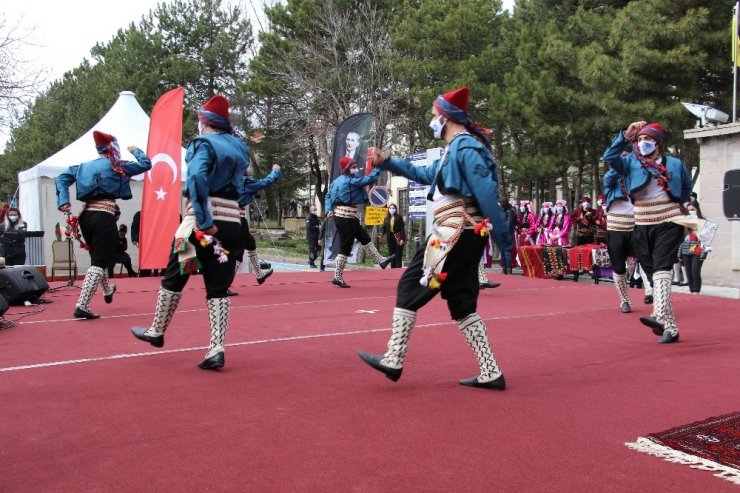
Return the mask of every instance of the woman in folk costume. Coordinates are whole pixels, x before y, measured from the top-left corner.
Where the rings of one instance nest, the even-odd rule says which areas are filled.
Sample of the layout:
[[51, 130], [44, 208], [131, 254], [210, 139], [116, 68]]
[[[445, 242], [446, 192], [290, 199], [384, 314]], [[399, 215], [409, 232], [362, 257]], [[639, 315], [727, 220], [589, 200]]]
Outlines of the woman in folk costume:
[[[243, 260], [244, 252], [246, 252], [253, 272], [259, 285], [263, 284], [265, 281], [273, 272], [272, 268], [262, 271], [256, 250], [256, 242], [254, 237], [251, 233], [246, 216], [249, 205], [258, 195], [259, 191], [271, 185], [282, 176], [281, 165], [274, 164], [270, 173], [262, 179], [253, 179], [251, 165], [244, 177], [244, 195], [239, 199], [241, 231], [244, 242], [244, 250], [239, 258], [236, 258], [235, 271], [238, 271]], [[230, 297], [239, 294], [230, 290], [226, 292]]]
[[540, 214], [536, 220], [534, 241], [535, 245], [549, 245], [549, 233], [550, 227], [554, 218], [552, 207], [553, 206], [552, 202], [543, 202]]
[[599, 244], [605, 244], [606, 240], [607, 216], [607, 205], [605, 201], [605, 195], [599, 194], [597, 197], [596, 206], [597, 204], [594, 226], [594, 243]]
[[367, 197], [364, 187], [375, 183], [381, 171], [375, 168], [368, 176], [360, 176], [360, 171], [356, 162], [349, 157], [340, 158], [340, 166], [342, 174], [331, 183], [325, 199], [325, 209], [327, 218], [333, 217], [339, 237], [340, 247], [339, 253], [336, 258], [335, 274], [332, 283], [342, 288], [350, 288], [343, 278], [343, 273], [355, 239], [360, 242], [364, 251], [384, 269], [393, 261], [394, 255], [384, 258], [379, 253], [367, 232], [360, 223], [358, 215], [358, 205], [364, 203]]
[[121, 161], [120, 156], [120, 147], [115, 137], [98, 131], [93, 131], [93, 137], [99, 158], [68, 168], [55, 179], [58, 210], [69, 214], [71, 210], [69, 187], [76, 183], [76, 199], [85, 203], [79, 217], [71, 216], [67, 221], [73, 235], [79, 240], [84, 239], [85, 244], [80, 240], [82, 247], [90, 249], [91, 267], [87, 270], [73, 316], [82, 319], [93, 319], [101, 317], [92, 311], [90, 302], [99, 284], [102, 285], [105, 303], [111, 303], [116, 289], [115, 285], [108, 282], [107, 267], [116, 255], [118, 248], [118, 231], [115, 215], [117, 199], [130, 200], [132, 195], [129, 183], [131, 178], [151, 169], [152, 163], [143, 151], [131, 145], [127, 150], [136, 157], [137, 162]]
[[[620, 297], [620, 309], [622, 313], [631, 313], [631, 304], [628, 292], [627, 269], [627, 257], [635, 255], [633, 232], [635, 223], [634, 209], [627, 192], [627, 188], [623, 177], [611, 168], [604, 175], [605, 204], [607, 208], [606, 244], [612, 267], [614, 284]], [[652, 304], [652, 288], [650, 282], [650, 277], [643, 266], [640, 270], [645, 292], [645, 304]]]
[[199, 270], [202, 274], [205, 285], [211, 335], [209, 349], [199, 365], [200, 369], [218, 369], [224, 366], [224, 342], [228, 323], [230, 303], [226, 293], [234, 278], [236, 259], [243, 254], [239, 201], [244, 195], [244, 177], [249, 160], [249, 150], [245, 142], [234, 134], [229, 119], [229, 107], [227, 99], [217, 94], [198, 110], [199, 136], [191, 140], [187, 147], [186, 207], [187, 211], [175, 235], [174, 247], [159, 290], [154, 319], [150, 327], [133, 327], [132, 332], [135, 337], [157, 347], [164, 346], [164, 337], [191, 274]]
[[390, 157], [379, 149], [372, 149], [370, 155], [375, 165], [431, 186], [429, 197], [435, 208], [433, 232], [427, 239], [425, 249], [419, 249], [398, 283], [396, 305], [393, 316], [391, 336], [385, 354], [377, 355], [359, 352], [359, 356], [368, 364], [395, 382], [400, 378], [418, 311], [439, 293], [447, 302], [450, 313], [479, 361], [480, 375], [459, 381], [462, 385], [503, 391], [506, 385], [504, 377], [494, 357], [484, 322], [476, 312], [479, 289], [476, 271], [491, 227], [506, 267], [511, 265], [512, 238], [507, 229], [503, 213], [498, 203], [498, 170], [489, 143], [479, 127], [467, 117], [469, 89], [464, 87], [437, 97], [433, 105], [431, 126], [435, 138], [446, 140], [444, 157], [428, 167], [416, 167], [406, 160]]
[[531, 202], [527, 200], [521, 200], [519, 204], [519, 213], [517, 217], [516, 236], [518, 246], [523, 246], [534, 245], [533, 231], [536, 231], [536, 217], [531, 210]]
[[549, 236], [549, 244], [553, 246], [568, 246], [571, 221], [570, 222], [571, 217], [567, 210], [567, 201], [560, 199], [555, 202], [555, 213], [548, 232]]
[[594, 243], [594, 228], [596, 216], [596, 211], [591, 206], [591, 201], [590, 197], [583, 197], [581, 200], [581, 205], [572, 214], [572, 221], [576, 228], [576, 246]]
[[[683, 218], [682, 204], [688, 201], [692, 186], [690, 173], [680, 159], [662, 155], [664, 133], [662, 127], [656, 123], [648, 124], [642, 120], [630, 124], [626, 130], [619, 132], [604, 154], [605, 162], [624, 177], [627, 184], [627, 190], [633, 203], [635, 215], [635, 226], [633, 237], [638, 260], [645, 269], [652, 272], [654, 304], [653, 314], [649, 317], [640, 317], [640, 321], [652, 329], [653, 333], [659, 336], [659, 343], [673, 343], [679, 340], [679, 331], [672, 309], [671, 292], [672, 269], [678, 248], [684, 237], [684, 228], [680, 222]], [[622, 155], [625, 146], [632, 144], [632, 152]]]

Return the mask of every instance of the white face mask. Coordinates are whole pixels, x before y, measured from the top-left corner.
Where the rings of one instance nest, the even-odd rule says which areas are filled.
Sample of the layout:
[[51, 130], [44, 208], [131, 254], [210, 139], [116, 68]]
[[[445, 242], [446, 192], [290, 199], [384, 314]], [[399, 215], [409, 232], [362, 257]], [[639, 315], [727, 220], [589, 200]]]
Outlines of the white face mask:
[[442, 139], [442, 132], [446, 122], [442, 124], [442, 117], [441, 115], [437, 118], [432, 120], [429, 125], [433, 132], [434, 139]]
[[640, 152], [643, 156], [648, 156], [654, 152], [657, 146], [656, 143], [648, 140], [643, 140], [638, 143], [638, 148]]
[[350, 170], [350, 174], [353, 176], [359, 175], [360, 171], [358, 168], [353, 168], [351, 169]]
[[597, 205], [600, 206], [602, 205], [603, 201], [601, 200], [597, 200]]
[[394, 208], [390, 208], [389, 211], [390, 214], [394, 214], [396, 213], [396, 209]]
[[16, 222], [18, 220], [18, 216], [14, 215], [9, 215], [8, 218], [9, 221], [12, 222]]
[[526, 208], [523, 206], [522, 206], [519, 208], [520, 212], [525, 212]]
[[589, 208], [590, 207], [590, 203], [588, 202], [584, 202], [583, 204], [583, 208], [584, 210]]
[[697, 218], [698, 216], [697, 212], [695, 211], [689, 211], [689, 216], [693, 218]]
[[561, 207], [556, 207], [556, 212], [559, 214], [563, 212], [563, 208]]

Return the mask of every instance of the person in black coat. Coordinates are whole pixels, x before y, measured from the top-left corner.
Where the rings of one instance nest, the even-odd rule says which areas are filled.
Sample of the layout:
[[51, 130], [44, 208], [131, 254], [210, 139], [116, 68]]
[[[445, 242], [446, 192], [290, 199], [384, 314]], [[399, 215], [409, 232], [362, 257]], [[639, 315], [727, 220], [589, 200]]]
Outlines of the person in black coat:
[[318, 257], [320, 229], [321, 229], [321, 223], [317, 214], [317, 210], [315, 206], [311, 206], [309, 212], [305, 220], [306, 230], [306, 234], [309, 250], [309, 265], [312, 269], [318, 267], [315, 262]]
[[0, 225], [0, 256], [5, 257], [5, 264], [9, 266], [16, 265], [25, 265], [26, 257], [25, 241], [27, 228], [26, 223], [22, 220], [21, 215], [18, 209], [14, 207], [8, 207], [4, 220]]
[[405, 225], [402, 217], [398, 214], [396, 205], [391, 203], [389, 207], [388, 213], [384, 221], [383, 232], [387, 237], [389, 256], [396, 254], [391, 264], [391, 268], [398, 268], [402, 267], [403, 248], [406, 242], [406, 238]]
[[126, 236], [128, 229], [125, 224], [120, 224], [118, 232], [118, 245], [117, 250], [114, 256], [113, 262], [109, 265], [108, 270], [109, 278], [112, 278], [115, 265], [119, 263], [125, 267], [129, 277], [137, 277], [137, 273], [133, 270], [132, 261], [130, 255], [127, 253], [128, 243]]

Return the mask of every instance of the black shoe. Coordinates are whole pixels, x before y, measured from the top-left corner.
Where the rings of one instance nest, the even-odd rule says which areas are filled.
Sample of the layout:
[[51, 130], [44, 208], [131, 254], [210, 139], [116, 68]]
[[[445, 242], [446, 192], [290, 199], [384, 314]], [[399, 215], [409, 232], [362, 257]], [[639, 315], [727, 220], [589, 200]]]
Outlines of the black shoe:
[[226, 296], [229, 297], [237, 296], [240, 294], [236, 292], [229, 289], [226, 292]]
[[651, 317], [640, 317], [640, 321], [645, 325], [651, 328], [654, 334], [658, 336], [663, 336], [665, 329], [664, 324], [660, 322], [656, 319]]
[[273, 274], [273, 269], [271, 268], [263, 271], [263, 276], [258, 278], [257, 279], [258, 284], [261, 285], [265, 282], [265, 280]]
[[480, 283], [479, 286], [480, 289], [493, 288], [499, 287], [501, 284], [496, 282], [492, 282], [488, 281], [489, 282]]
[[467, 379], [460, 380], [459, 383], [464, 386], [483, 388], [494, 390], [505, 390], [506, 386], [504, 375], [503, 374], [498, 378], [489, 382], [479, 382], [477, 376]]
[[351, 286], [347, 284], [344, 280], [339, 280], [335, 278], [332, 279], [332, 284], [336, 285], [342, 288], [350, 288]]
[[653, 295], [646, 295], [644, 298], [644, 304], [653, 304]]
[[625, 302], [623, 302], [620, 307], [620, 311], [623, 313], [629, 313], [632, 311], [629, 303]]
[[666, 344], [671, 343], [678, 342], [680, 333], [678, 333], [677, 332], [675, 336], [670, 333], [672, 332], [665, 331], [661, 337], [658, 342], [660, 344]]
[[104, 295], [104, 300], [106, 304], [110, 304], [113, 300], [113, 296], [116, 291], [117, 288], [115, 284], [111, 284], [111, 286], [112, 290], [110, 294]]
[[156, 336], [149, 336], [144, 333], [149, 329], [146, 327], [133, 327], [131, 330], [132, 334], [138, 339], [147, 342], [149, 342], [152, 346], [160, 348], [164, 346], [164, 335]]
[[383, 355], [373, 355], [362, 351], [358, 351], [358, 356], [369, 365], [379, 371], [385, 374], [387, 378], [395, 382], [400, 379], [403, 368], [397, 369], [388, 367], [382, 364]]
[[309, 264], [310, 269], [311, 268], [318, 268], [318, 267], [315, 263], [311, 262]]
[[221, 352], [209, 358], [204, 360], [198, 364], [199, 368], [204, 369], [218, 369], [223, 368], [225, 359], [224, 352]]
[[391, 255], [387, 257], [382, 261], [379, 264], [381, 268], [381, 269], [385, 269], [393, 260], [395, 256], [395, 254], [391, 254]]
[[100, 318], [100, 315], [96, 314], [92, 312], [85, 311], [78, 307], [76, 307], [73, 316], [78, 319], [95, 319]]

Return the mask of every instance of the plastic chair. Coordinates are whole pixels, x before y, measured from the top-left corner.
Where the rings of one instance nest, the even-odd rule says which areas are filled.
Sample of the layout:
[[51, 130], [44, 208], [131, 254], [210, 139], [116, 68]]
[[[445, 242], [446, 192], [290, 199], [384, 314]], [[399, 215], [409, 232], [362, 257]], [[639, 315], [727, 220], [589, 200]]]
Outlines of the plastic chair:
[[74, 272], [74, 279], [76, 279], [78, 271], [74, 254], [74, 245], [66, 241], [56, 240], [52, 242], [52, 253], [53, 259], [51, 269], [52, 282], [55, 280], [55, 273], [59, 270], [67, 272], [67, 276], [71, 276]]

